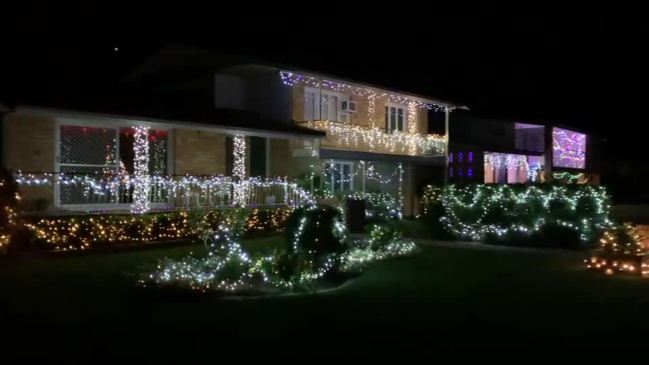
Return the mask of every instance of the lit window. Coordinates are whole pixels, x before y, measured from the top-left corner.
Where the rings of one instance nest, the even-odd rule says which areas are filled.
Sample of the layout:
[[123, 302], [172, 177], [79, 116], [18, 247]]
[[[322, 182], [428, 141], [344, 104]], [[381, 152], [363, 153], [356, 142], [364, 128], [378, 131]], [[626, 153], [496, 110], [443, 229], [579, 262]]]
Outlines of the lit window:
[[[134, 162], [134, 155], [133, 146], [134, 140], [132, 128], [110, 128], [69, 125], [61, 125], [60, 130], [58, 171], [70, 176], [88, 176], [96, 180], [105, 178], [110, 180], [117, 174], [133, 174]], [[132, 199], [128, 185], [118, 187], [116, 191], [119, 196], [110, 196], [110, 194], [97, 194], [89, 197], [85, 188], [81, 185], [72, 184], [59, 186], [59, 204], [91, 204], [130, 203]], [[164, 130], [149, 129], [149, 174], [154, 175], [167, 175], [168, 132]]]
[[452, 152], [450, 153], [449, 154], [449, 163], [453, 163], [453, 152]]
[[472, 168], [468, 168], [467, 173], [467, 177], [472, 178], [473, 176], [473, 170]]
[[329, 164], [328, 173], [333, 193], [349, 191], [353, 191], [354, 166], [352, 162], [337, 162], [337, 161], [332, 164]]
[[473, 152], [468, 152], [468, 163], [472, 163], [473, 161]]
[[404, 107], [398, 106], [385, 106], [385, 115], [386, 127], [389, 132], [398, 131], [404, 131], [404, 119], [405, 111]]
[[463, 163], [464, 158], [464, 154], [463, 152], [459, 152], [458, 155], [458, 163]]

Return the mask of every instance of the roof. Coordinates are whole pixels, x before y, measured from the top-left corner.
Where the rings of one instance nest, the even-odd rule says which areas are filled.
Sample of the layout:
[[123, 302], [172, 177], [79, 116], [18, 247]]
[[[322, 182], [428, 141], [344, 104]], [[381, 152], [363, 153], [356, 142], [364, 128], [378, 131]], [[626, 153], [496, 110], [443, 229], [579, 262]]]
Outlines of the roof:
[[214, 73], [235, 66], [260, 66], [274, 68], [278, 71], [285, 66], [254, 60], [246, 57], [227, 55], [207, 51], [192, 47], [173, 46], [164, 48], [143, 62], [117, 83], [110, 83], [107, 79], [85, 80], [77, 84], [68, 83], [66, 87], [51, 83], [45, 87], [38, 87], [37, 81], [27, 89], [30, 91], [21, 95], [15, 93], [7, 95], [7, 99], [1, 100], [10, 105], [24, 105], [83, 113], [92, 113], [134, 119], [150, 118], [161, 121], [194, 123], [230, 129], [235, 129], [276, 132], [316, 137], [324, 137], [325, 133], [296, 125], [293, 120], [277, 120], [247, 111], [214, 108]]
[[72, 106], [63, 108], [59, 105], [49, 107], [42, 105], [35, 106], [25, 105], [15, 107], [15, 111], [36, 111], [70, 116], [91, 114], [97, 117], [119, 119], [138, 120], [161, 123], [183, 124], [189, 127], [200, 125], [212, 127], [227, 131], [254, 134], [258, 135], [293, 136], [315, 138], [323, 138], [326, 133], [297, 125], [292, 121], [283, 121], [264, 117], [252, 112], [230, 109], [217, 109], [213, 108], [209, 110], [189, 109], [176, 109], [167, 107], [146, 108], [139, 105], [135, 107], [122, 105], [118, 110], [109, 106], [101, 107], [80, 107]]
[[295, 65], [261, 60], [249, 57], [208, 51], [197, 48], [176, 45], [165, 47], [145, 61], [131, 74], [123, 79], [124, 82], [133, 83], [143, 83], [150, 82], [155, 79], [158, 85], [160, 77], [169, 82], [186, 81], [190, 79], [200, 77], [201, 74], [218, 71], [237, 66], [260, 66], [274, 68], [277, 72], [283, 70], [338, 82], [348, 83], [356, 86], [385, 91], [418, 99], [434, 104], [451, 107], [457, 109], [468, 109], [466, 106], [427, 96], [396, 89], [387, 85], [378, 85], [358, 80], [354, 80], [311, 70], [306, 70]]

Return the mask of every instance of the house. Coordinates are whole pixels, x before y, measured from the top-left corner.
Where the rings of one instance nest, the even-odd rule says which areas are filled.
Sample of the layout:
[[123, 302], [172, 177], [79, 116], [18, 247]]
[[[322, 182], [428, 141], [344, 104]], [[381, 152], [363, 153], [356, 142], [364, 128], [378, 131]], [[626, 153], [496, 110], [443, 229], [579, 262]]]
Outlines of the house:
[[252, 206], [291, 204], [320, 189], [335, 197], [354, 192], [387, 192], [398, 196], [404, 215], [416, 214], [417, 188], [443, 177], [446, 166], [448, 143], [446, 136], [429, 133], [428, 114], [433, 109], [445, 114], [447, 129], [450, 112], [460, 106], [418, 95], [286, 67], [276, 66], [184, 48], [169, 48], [152, 57], [124, 79], [121, 89], [108, 98], [82, 103], [73, 100], [63, 103], [15, 104], [3, 115], [3, 166], [16, 172], [23, 196], [22, 210], [55, 213], [128, 210], [136, 212], [194, 206], [230, 206], [236, 204]]
[[511, 184], [556, 181], [562, 181], [568, 183], [580, 183], [599, 184], [599, 146], [596, 138], [580, 130], [558, 124], [554, 124], [479, 117], [466, 111], [459, 111], [454, 114], [450, 130], [452, 138], [449, 149], [448, 177], [450, 182], [469, 181], [491, 183], [506, 183]]

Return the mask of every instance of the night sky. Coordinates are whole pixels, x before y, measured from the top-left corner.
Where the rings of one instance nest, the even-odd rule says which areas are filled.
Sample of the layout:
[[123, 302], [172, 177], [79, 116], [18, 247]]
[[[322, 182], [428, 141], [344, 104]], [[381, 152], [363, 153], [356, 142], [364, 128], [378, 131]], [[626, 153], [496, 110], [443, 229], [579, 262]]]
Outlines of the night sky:
[[[362, 12], [346, 13], [334, 22], [316, 22], [301, 13], [268, 14], [266, 21], [254, 21], [243, 13], [243, 20], [221, 14], [206, 19], [180, 15], [171, 21], [157, 21], [154, 26], [142, 21], [147, 17], [115, 18], [101, 21], [86, 17], [64, 27], [45, 14], [2, 22], [3, 34], [11, 34], [3, 42], [3, 65], [0, 69], [0, 102], [40, 100], [106, 94], [133, 68], [163, 46], [171, 44], [192, 45], [210, 50], [244, 55], [435, 97], [468, 105], [478, 115], [527, 121], [554, 122], [590, 131], [603, 141], [603, 160], [611, 162], [604, 167], [614, 189], [645, 194], [641, 176], [649, 177], [647, 154], [638, 146], [647, 145], [645, 134], [647, 75], [646, 37], [641, 18], [604, 9], [598, 11], [534, 10], [513, 16], [496, 11], [471, 13], [414, 7], [404, 14], [403, 20], [386, 22]], [[363, 18], [372, 20], [364, 25]]]

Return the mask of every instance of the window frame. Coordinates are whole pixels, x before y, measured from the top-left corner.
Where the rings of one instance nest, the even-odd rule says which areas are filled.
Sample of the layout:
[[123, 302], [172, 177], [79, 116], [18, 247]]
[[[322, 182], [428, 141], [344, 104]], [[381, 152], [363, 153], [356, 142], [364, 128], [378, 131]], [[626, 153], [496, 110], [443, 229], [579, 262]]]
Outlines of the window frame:
[[[114, 119], [108, 119], [102, 120], [90, 118], [76, 119], [78, 118], [65, 117], [65, 118], [55, 118], [54, 151], [54, 172], [58, 175], [61, 171], [61, 166], [83, 166], [83, 164], [71, 164], [61, 163], [61, 126], [68, 126], [111, 129], [115, 130], [117, 142], [115, 152], [117, 157], [120, 154], [119, 135], [121, 128], [131, 128], [135, 125], [143, 125], [148, 126], [152, 129], [167, 131], [168, 135], [167, 146], [167, 175], [173, 175], [173, 165], [174, 147], [173, 128], [166, 124], [146, 122], [132, 120]], [[61, 197], [60, 186], [54, 183], [54, 194], [53, 207], [73, 211], [90, 211], [103, 210], [114, 211], [130, 209], [131, 203], [100, 203], [78, 204], [65, 204], [61, 202]], [[153, 209], [168, 208], [171, 204], [171, 198], [166, 202], [151, 202], [149, 206]], [[117, 164], [115, 168], [120, 168]]]
[[334, 195], [339, 192], [342, 193], [355, 191], [354, 186], [354, 167], [355, 163], [354, 161], [338, 160], [334, 160], [330, 162], [334, 167], [334, 170], [338, 170], [339, 166], [342, 179], [342, 175], [343, 165], [350, 167], [350, 173], [349, 190], [344, 190], [342, 187], [344, 183], [342, 181], [337, 185], [335, 181], [335, 174], [331, 173], [330, 179], [330, 183], [332, 187], [332, 192]]
[[[341, 111], [342, 106], [341, 101], [350, 101], [351, 99], [349, 94], [339, 92], [331, 90], [318, 88], [305, 85], [303, 93], [303, 115], [305, 121], [315, 120], [325, 120], [343, 123], [351, 123], [351, 118], [344, 118], [348, 121], [343, 121], [341, 116], [344, 114], [350, 114]], [[330, 97], [336, 97], [335, 119], [327, 118], [329, 119], [322, 119], [322, 113], [323, 107], [322, 100], [324, 94]], [[307, 111], [307, 99], [306, 94], [308, 93], [314, 95], [314, 99], [318, 101], [314, 103], [313, 114], [313, 118], [310, 118], [310, 112]]]
[[[392, 133], [395, 131], [404, 132], [408, 131], [408, 106], [404, 104], [386, 102], [383, 109], [387, 111], [384, 116], [385, 120], [385, 129], [387, 133]], [[402, 129], [391, 129], [391, 123], [390, 118], [391, 112], [391, 108], [395, 108], [395, 126], [398, 126], [398, 122], [399, 110], [402, 110]]]

